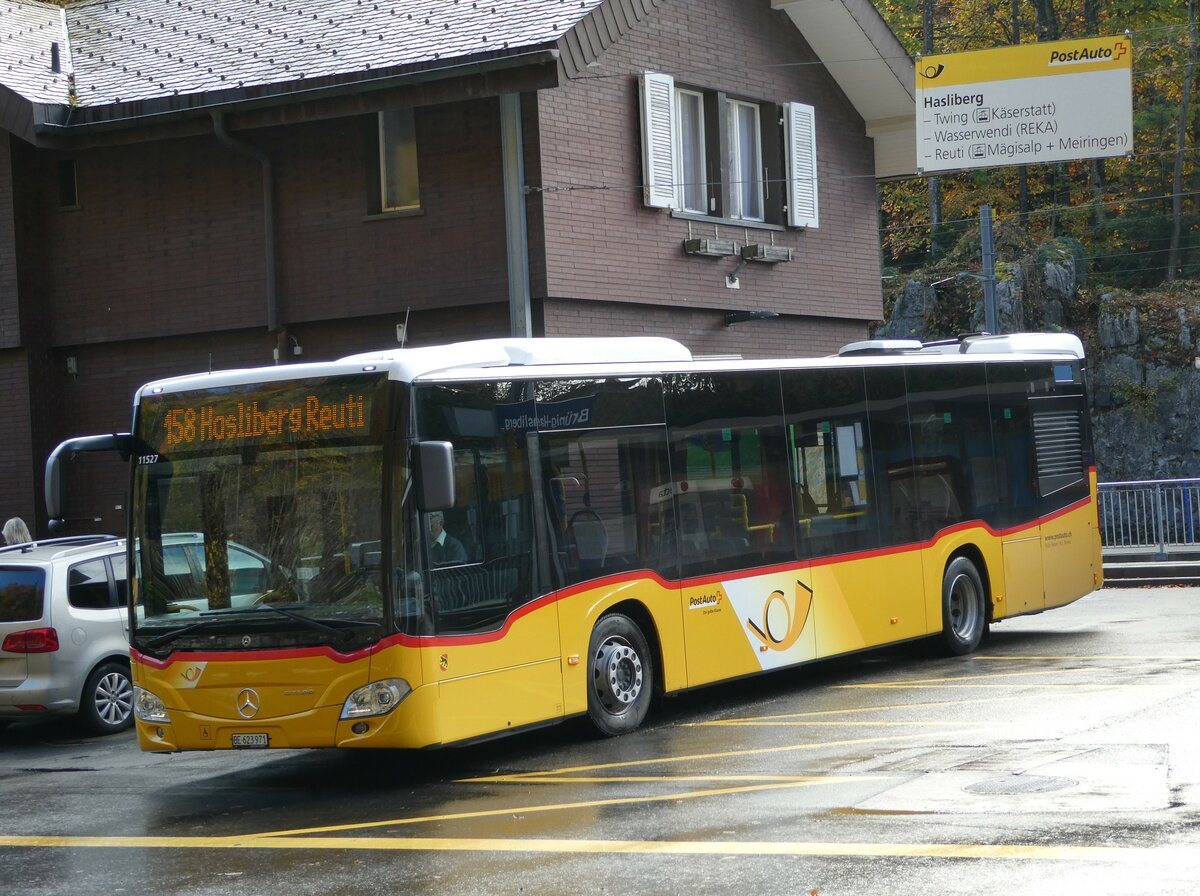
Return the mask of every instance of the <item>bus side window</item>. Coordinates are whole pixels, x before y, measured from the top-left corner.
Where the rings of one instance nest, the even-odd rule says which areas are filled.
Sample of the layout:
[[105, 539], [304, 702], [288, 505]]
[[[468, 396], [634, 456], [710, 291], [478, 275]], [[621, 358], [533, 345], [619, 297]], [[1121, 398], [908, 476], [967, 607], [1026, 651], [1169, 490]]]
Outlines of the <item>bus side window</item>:
[[541, 439], [544, 490], [547, 496], [548, 529], [553, 540], [554, 567], [560, 585], [637, 568], [658, 568], [661, 559], [662, 539], [661, 503], [651, 501], [667, 468], [664, 433], [661, 427], [543, 433]]
[[784, 374], [784, 395], [798, 531], [804, 556], [826, 556], [872, 547], [876, 540], [878, 510], [871, 470], [870, 436], [862, 370], [851, 369], [833, 371], [813, 370], [791, 371]]
[[787, 444], [781, 420], [782, 408], [778, 372], [747, 371], [743, 372], [678, 375], [670, 377], [667, 404], [672, 457], [672, 490], [676, 498], [682, 575], [686, 576], [721, 570], [746, 569], [794, 559], [793, 493], [788, 479]]

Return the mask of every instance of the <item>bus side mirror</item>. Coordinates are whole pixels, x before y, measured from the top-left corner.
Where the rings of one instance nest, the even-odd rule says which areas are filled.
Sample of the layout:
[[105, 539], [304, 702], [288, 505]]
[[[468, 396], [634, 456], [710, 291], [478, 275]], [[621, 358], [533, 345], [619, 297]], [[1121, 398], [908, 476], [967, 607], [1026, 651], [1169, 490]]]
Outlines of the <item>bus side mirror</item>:
[[456, 499], [453, 452], [453, 443], [442, 441], [428, 441], [415, 443], [413, 455], [414, 475], [418, 508], [423, 512], [454, 508]]
[[44, 484], [45, 498], [48, 515], [48, 528], [53, 533], [58, 531], [65, 525], [62, 516], [62, 477], [61, 470], [64, 455], [70, 457], [79, 452], [116, 451], [124, 461], [129, 461], [132, 449], [132, 436], [128, 433], [79, 437], [64, 441], [53, 450], [46, 462]]

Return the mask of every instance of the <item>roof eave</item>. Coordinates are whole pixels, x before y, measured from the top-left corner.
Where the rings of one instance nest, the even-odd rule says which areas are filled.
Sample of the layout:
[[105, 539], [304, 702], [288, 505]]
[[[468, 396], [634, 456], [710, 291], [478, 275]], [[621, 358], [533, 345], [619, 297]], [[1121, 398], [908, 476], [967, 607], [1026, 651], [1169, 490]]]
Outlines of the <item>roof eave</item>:
[[813, 49], [865, 122], [867, 135], [875, 141], [876, 173], [881, 179], [908, 176], [916, 173], [915, 93], [915, 63], [873, 4], [866, 0], [773, 0], [772, 7], [785, 12]]
[[[374, 70], [366, 70], [331, 77], [175, 95], [166, 97], [94, 106], [72, 106], [24, 103], [29, 124], [19, 136], [37, 144], [56, 143], [66, 137], [124, 128], [131, 128], [195, 117], [207, 117], [215, 110], [239, 114], [304, 103], [318, 104], [372, 92], [425, 85], [438, 82], [528, 71], [535, 76], [522, 84], [526, 89], [557, 86], [560, 80], [559, 52], [556, 46], [542, 45], [499, 56], [474, 57]], [[20, 113], [0, 121], [0, 126], [10, 131], [9, 122], [20, 124]], [[508, 92], [498, 84], [494, 93]], [[476, 89], [471, 96], [481, 95]]]

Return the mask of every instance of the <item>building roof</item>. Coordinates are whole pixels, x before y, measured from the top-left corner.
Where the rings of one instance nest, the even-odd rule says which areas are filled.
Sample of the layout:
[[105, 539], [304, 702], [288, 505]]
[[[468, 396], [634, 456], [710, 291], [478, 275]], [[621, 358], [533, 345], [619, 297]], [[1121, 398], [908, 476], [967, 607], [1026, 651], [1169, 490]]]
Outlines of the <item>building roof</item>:
[[[74, 0], [64, 6], [39, 0], [0, 0], [0, 126], [32, 142], [49, 134], [176, 113], [187, 114], [252, 101], [290, 101], [327, 92], [422, 77], [450, 77], [472, 66], [484, 71], [553, 59], [568, 75], [578, 71], [667, 0]], [[816, 51], [868, 123], [913, 122], [913, 64], [869, 0], [772, 0], [773, 7], [785, 10]]]

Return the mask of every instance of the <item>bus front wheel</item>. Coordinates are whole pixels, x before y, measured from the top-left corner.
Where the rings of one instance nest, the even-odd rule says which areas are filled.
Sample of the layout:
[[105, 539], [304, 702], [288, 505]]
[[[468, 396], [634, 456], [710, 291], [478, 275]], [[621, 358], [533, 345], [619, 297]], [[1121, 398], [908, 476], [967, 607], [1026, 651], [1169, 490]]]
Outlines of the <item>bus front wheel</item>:
[[641, 630], [629, 617], [615, 613], [602, 617], [593, 629], [590, 640], [588, 664], [588, 716], [595, 728], [604, 736], [617, 736], [635, 730], [645, 718], [649, 707], [653, 683], [653, 663], [647, 641]]
[[986, 625], [986, 610], [985, 591], [978, 571], [973, 563], [967, 557], [957, 557], [948, 564], [944, 575], [942, 593], [943, 624], [942, 643], [949, 655], [961, 656], [972, 652], [978, 647]]

